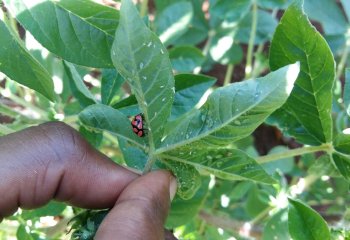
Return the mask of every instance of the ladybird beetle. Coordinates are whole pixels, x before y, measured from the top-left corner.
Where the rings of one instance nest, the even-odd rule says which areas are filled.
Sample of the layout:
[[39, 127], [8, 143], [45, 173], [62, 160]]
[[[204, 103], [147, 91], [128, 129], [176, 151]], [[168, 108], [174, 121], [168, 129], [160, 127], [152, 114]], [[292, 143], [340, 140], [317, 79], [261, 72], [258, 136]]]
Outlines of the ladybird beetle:
[[131, 123], [133, 131], [136, 134], [140, 137], [144, 137], [146, 135], [144, 127], [144, 119], [143, 114], [138, 114], [132, 118]]

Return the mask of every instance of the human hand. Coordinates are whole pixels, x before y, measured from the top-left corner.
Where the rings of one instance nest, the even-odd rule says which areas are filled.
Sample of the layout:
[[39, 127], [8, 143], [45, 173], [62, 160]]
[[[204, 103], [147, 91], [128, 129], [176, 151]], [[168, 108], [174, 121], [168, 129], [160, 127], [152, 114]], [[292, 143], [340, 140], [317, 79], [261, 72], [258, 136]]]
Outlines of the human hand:
[[[102, 223], [95, 237], [97, 239], [130, 239], [157, 240], [164, 239], [164, 226], [170, 203], [170, 199], [174, 197], [176, 190], [176, 181], [169, 171], [157, 171], [141, 176], [126, 169], [114, 163], [104, 155], [94, 149], [73, 129], [62, 123], [52, 122], [34, 127], [0, 138], [0, 192], [2, 196], [0, 200], [0, 223], [3, 218], [12, 214], [20, 207], [26, 209], [36, 208], [44, 205], [52, 199], [65, 202], [78, 207], [99, 209], [113, 207]], [[167, 239], [171, 239], [169, 234]]]

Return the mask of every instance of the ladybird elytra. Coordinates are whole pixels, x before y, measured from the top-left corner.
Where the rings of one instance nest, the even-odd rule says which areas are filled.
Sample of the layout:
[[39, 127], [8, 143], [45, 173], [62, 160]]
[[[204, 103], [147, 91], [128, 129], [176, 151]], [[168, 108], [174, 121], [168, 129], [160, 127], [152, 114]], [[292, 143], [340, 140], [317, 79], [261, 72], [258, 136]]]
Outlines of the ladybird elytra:
[[134, 116], [131, 121], [132, 131], [140, 137], [144, 137], [145, 136], [144, 121], [143, 114], [138, 114]]

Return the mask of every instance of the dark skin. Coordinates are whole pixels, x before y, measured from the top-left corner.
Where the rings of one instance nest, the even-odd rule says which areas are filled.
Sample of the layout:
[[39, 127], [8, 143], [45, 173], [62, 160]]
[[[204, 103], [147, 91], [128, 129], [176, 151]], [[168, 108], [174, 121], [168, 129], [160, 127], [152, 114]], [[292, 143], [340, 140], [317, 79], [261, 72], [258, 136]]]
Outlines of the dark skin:
[[52, 122], [29, 128], [0, 138], [0, 199], [0, 223], [3, 218], [12, 214], [20, 207], [26, 209], [33, 209], [44, 205], [53, 199], [64, 202], [74, 206], [93, 209], [112, 208], [102, 223], [94, 239], [131, 239], [154, 240], [175, 239], [169, 232], [165, 232], [163, 227], [169, 210], [170, 200], [176, 190], [176, 181], [169, 171], [155, 171], [143, 176], [137, 174], [113, 163], [110, 159], [90, 146], [74, 129], [62, 123]]

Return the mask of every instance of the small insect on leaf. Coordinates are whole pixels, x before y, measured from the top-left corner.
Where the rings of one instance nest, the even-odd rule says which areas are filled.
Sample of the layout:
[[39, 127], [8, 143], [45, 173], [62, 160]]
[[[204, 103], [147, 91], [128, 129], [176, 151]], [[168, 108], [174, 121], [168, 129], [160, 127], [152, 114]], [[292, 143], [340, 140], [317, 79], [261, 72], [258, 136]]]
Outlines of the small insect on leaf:
[[134, 133], [138, 135], [140, 137], [144, 137], [146, 134], [144, 126], [144, 119], [143, 114], [138, 114], [134, 116], [131, 121], [131, 125]]

